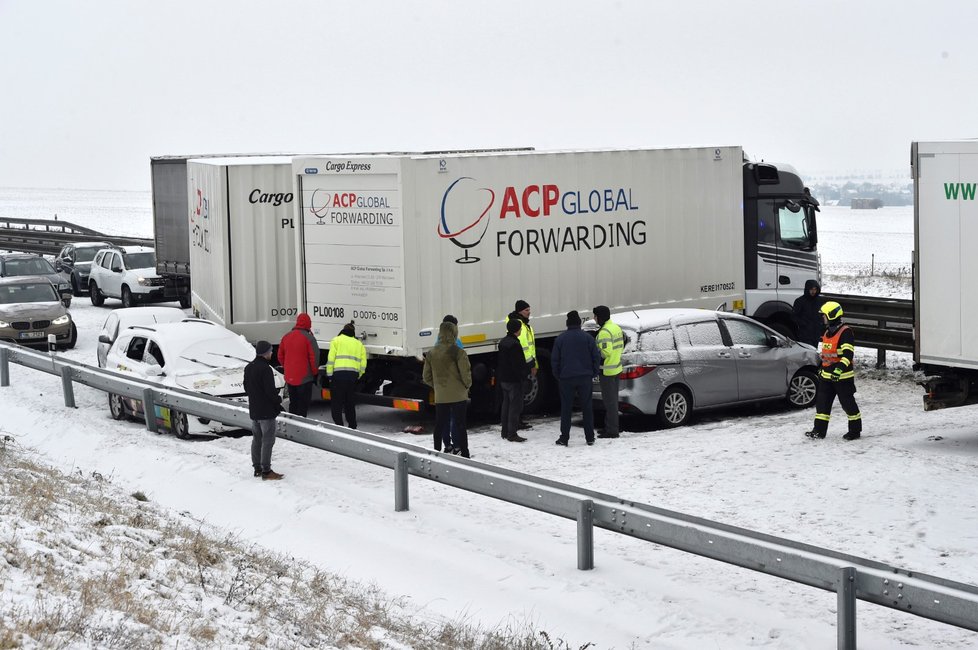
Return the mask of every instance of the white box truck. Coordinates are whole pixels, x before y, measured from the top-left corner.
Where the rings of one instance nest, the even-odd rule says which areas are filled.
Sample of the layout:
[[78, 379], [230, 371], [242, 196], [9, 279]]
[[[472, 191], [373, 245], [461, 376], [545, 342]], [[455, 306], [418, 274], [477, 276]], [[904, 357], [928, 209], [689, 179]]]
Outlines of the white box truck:
[[242, 157], [190, 159], [186, 163], [187, 204], [185, 210], [189, 227], [189, 265], [193, 273], [190, 299], [195, 315], [221, 324], [253, 341], [264, 339], [276, 344], [292, 328], [297, 313], [296, 282], [297, 273], [291, 156], [250, 156]]
[[382, 386], [386, 395], [425, 399], [429, 389], [420, 383], [422, 354], [433, 346], [442, 317], [451, 313], [459, 319], [459, 335], [473, 362], [473, 401], [489, 403], [497, 342], [505, 334], [504, 321], [518, 298], [530, 303], [541, 368], [530, 407], [541, 407], [554, 392], [547, 359], [555, 337], [565, 329], [565, 313], [574, 309], [586, 316], [594, 305], [605, 304], [614, 312], [660, 306], [740, 309], [790, 333], [792, 304], [808, 279], [820, 279], [816, 246], [815, 202], [791, 167], [745, 162], [740, 146], [651, 150], [475, 153], [295, 158], [298, 279], [298, 305], [312, 316], [314, 334], [324, 349], [345, 323], [353, 319], [370, 355], [364, 391], [370, 393]]
[[914, 359], [917, 369], [924, 373], [924, 409], [929, 410], [977, 403], [978, 399], [978, 303], [974, 284], [978, 276], [978, 204], [975, 199], [978, 186], [978, 140], [952, 142], [913, 142], [911, 148], [911, 160], [915, 192], [914, 203], [915, 225], [915, 267], [914, 280], [915, 340]]

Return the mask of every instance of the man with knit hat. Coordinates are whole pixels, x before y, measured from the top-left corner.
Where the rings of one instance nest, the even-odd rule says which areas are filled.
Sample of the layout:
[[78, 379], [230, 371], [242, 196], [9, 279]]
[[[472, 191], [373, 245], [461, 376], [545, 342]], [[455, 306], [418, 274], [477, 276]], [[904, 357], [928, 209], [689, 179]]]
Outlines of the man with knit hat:
[[600, 327], [595, 340], [602, 358], [601, 371], [599, 381], [605, 413], [604, 430], [598, 434], [598, 438], [619, 438], [619, 432], [619, 375], [622, 370], [621, 358], [624, 347], [624, 337], [621, 328], [610, 319], [610, 308], [602, 304], [592, 309], [595, 320]]
[[506, 327], [507, 334], [498, 344], [496, 377], [502, 395], [501, 418], [501, 437], [512, 442], [525, 442], [526, 439], [518, 434], [519, 423], [523, 405], [523, 382], [528, 373], [528, 366], [519, 339], [522, 323], [518, 318], [507, 320]]
[[317, 377], [320, 352], [317, 341], [311, 331], [311, 317], [304, 312], [298, 315], [293, 329], [283, 337], [279, 345], [277, 359], [283, 369], [290, 399], [289, 412], [306, 418], [311, 400], [313, 385]]
[[352, 429], [357, 429], [357, 418], [355, 402], [356, 382], [365, 372], [367, 361], [367, 355], [364, 344], [356, 337], [355, 324], [351, 321], [345, 324], [338, 335], [331, 340], [326, 369], [327, 375], [330, 379], [330, 396], [332, 417], [335, 424], [344, 426], [344, 414], [346, 418], [346, 426]]
[[260, 476], [265, 480], [280, 480], [284, 476], [270, 469], [271, 455], [276, 436], [275, 427], [275, 419], [282, 410], [281, 397], [275, 385], [274, 375], [269, 361], [272, 355], [272, 346], [268, 341], [260, 340], [255, 344], [256, 358], [245, 366], [243, 381], [244, 389], [248, 399], [249, 415], [252, 421], [253, 438], [251, 448], [251, 454], [255, 478]]
[[568, 446], [572, 410], [575, 396], [579, 399], [582, 411], [586, 443], [593, 446], [595, 434], [593, 423], [592, 394], [592, 381], [600, 372], [601, 356], [594, 339], [581, 329], [582, 321], [577, 311], [572, 311], [567, 314], [566, 322], [567, 330], [556, 338], [551, 354], [551, 366], [554, 377], [558, 379], [561, 405], [560, 436], [556, 441], [557, 446]]
[[[531, 312], [531, 306], [523, 299], [518, 299], [515, 303], [515, 309], [507, 316], [507, 322], [514, 319], [520, 320], [522, 326], [519, 335], [519, 340], [529, 369], [527, 379], [536, 376], [538, 369], [538, 362], [536, 358], [535, 335], [529, 321]], [[528, 429], [532, 426], [520, 417], [519, 429]]]

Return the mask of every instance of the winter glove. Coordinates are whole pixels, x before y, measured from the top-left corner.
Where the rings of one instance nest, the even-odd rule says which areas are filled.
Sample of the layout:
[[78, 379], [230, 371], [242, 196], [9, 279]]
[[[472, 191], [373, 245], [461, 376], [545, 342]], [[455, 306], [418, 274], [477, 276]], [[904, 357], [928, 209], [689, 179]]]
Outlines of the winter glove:
[[836, 382], [839, 381], [843, 372], [841, 368], [839, 367], [835, 367], [832, 373], [832, 381]]

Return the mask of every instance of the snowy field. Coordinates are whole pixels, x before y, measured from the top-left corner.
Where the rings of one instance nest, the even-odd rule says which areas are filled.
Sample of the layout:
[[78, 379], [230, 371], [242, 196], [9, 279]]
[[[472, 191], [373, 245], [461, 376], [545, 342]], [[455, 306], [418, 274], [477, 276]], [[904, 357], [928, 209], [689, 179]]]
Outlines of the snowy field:
[[[75, 385], [77, 409], [63, 409], [59, 378], [13, 366], [11, 387], [0, 388], [0, 428], [65, 472], [102, 475], [128, 492], [139, 489], [156, 504], [204, 520], [255, 543], [406, 598], [407, 610], [420, 618], [443, 617], [492, 627], [529, 623], [577, 646], [592, 641], [595, 648], [826, 648], [836, 646], [836, 595], [596, 530], [594, 571], [576, 570], [576, 524], [412, 478], [410, 512], [394, 513], [391, 472], [279, 440], [272, 465], [287, 478], [267, 484], [253, 479], [246, 438], [181, 440], [147, 432], [141, 424], [111, 421], [104, 393]], [[837, 405], [827, 440], [811, 441], [802, 434], [811, 427], [813, 412], [774, 407], [728, 410], [701, 416], [688, 428], [660, 431], [631, 420], [621, 438], [584, 446], [582, 429], [572, 431], [570, 448], [556, 448], [557, 422], [539, 417], [523, 445], [500, 441], [498, 426], [478, 426], [469, 436], [475, 459], [673, 510], [978, 585], [978, 425], [973, 407], [924, 414], [907, 355], [890, 355], [890, 370], [871, 370], [876, 351], [860, 349], [858, 355], [857, 396], [864, 419], [863, 439], [848, 444], [841, 439], [846, 424]], [[824, 207], [819, 229], [827, 291], [865, 294], [870, 262], [908, 266], [912, 239], [912, 209], [896, 208], [871, 212]], [[863, 603], [858, 604], [859, 648], [978, 648], [978, 635]], [[115, 232], [147, 236], [135, 216], [149, 220], [148, 194], [121, 193], [122, 199], [59, 209], [59, 218]], [[68, 356], [94, 365], [97, 330], [117, 300], [95, 309], [82, 297], [71, 306], [79, 327], [79, 344]], [[361, 428], [427, 447], [431, 437], [401, 433], [404, 425], [432, 423], [388, 410], [361, 407]], [[0, 192], [0, 216], [27, 216], [12, 213], [9, 190]], [[32, 216], [70, 202], [63, 196], [43, 204]], [[328, 420], [325, 408], [314, 406], [310, 416]]]

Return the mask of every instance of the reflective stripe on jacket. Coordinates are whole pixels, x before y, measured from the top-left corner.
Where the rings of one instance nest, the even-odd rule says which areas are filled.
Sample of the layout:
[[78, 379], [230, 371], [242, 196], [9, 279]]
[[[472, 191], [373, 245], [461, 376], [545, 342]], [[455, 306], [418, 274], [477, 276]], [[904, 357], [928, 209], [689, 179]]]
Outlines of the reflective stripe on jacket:
[[334, 372], [343, 371], [355, 371], [360, 377], [364, 374], [367, 362], [367, 354], [364, 346], [357, 338], [344, 334], [339, 334], [331, 340], [326, 370], [328, 376], [332, 376]]
[[841, 379], [854, 379], [853, 361], [854, 351], [854, 338], [851, 329], [844, 325], [831, 334], [827, 331], [823, 334], [820, 347], [821, 364], [820, 375], [823, 379], [832, 379], [836, 366], [843, 371], [837, 378]]
[[535, 337], [533, 330], [529, 323], [526, 319], [519, 317], [519, 319], [522, 324], [521, 330], [518, 337], [522, 348], [526, 362], [533, 368], [538, 367], [538, 363], [536, 358]]
[[614, 376], [620, 374], [622, 370], [621, 356], [624, 348], [624, 338], [621, 328], [608, 319], [597, 333], [596, 340], [597, 345], [602, 357], [601, 371], [604, 376]]

